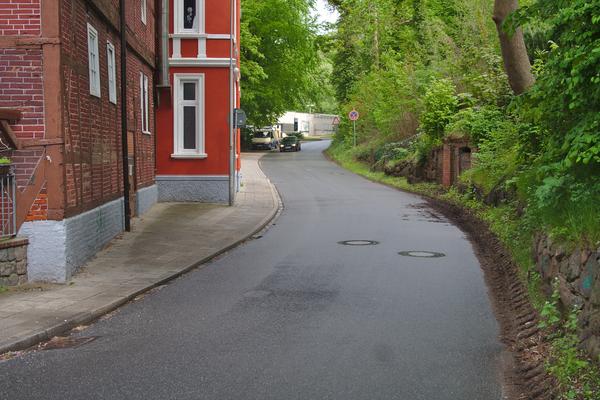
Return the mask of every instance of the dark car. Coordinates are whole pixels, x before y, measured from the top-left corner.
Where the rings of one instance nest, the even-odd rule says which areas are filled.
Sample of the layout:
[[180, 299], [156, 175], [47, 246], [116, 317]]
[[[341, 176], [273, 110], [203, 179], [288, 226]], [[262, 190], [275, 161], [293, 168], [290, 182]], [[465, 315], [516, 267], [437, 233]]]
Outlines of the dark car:
[[280, 152], [291, 151], [301, 151], [301, 143], [299, 139], [295, 136], [289, 136], [282, 139], [280, 145]]

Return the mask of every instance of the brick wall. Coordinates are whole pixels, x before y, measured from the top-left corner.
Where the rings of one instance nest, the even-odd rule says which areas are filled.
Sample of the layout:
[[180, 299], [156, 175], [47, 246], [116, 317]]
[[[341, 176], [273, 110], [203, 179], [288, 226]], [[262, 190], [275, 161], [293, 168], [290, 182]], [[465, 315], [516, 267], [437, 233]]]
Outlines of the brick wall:
[[31, 206], [26, 218], [26, 221], [44, 221], [48, 219], [48, 205], [47, 190], [45, 184], [42, 189]]
[[[65, 131], [65, 164], [67, 217], [93, 208], [122, 196], [121, 115], [121, 102], [120, 89], [117, 84], [117, 105], [110, 103], [108, 99], [108, 79], [106, 44], [108, 40], [115, 46], [117, 82], [121, 82], [120, 69], [120, 39], [116, 26], [99, 15], [96, 9], [83, 0], [61, 0], [63, 57], [62, 64], [64, 88], [63, 92]], [[154, 181], [154, 145], [153, 136], [142, 134], [141, 129], [140, 85], [139, 80], [141, 70], [149, 77], [150, 102], [149, 109], [151, 131], [153, 131], [154, 121], [152, 86], [153, 69], [135, 52], [129, 50], [127, 59], [128, 75], [128, 128], [133, 134], [133, 140], [137, 181], [135, 186], [140, 187], [151, 185]], [[140, 1], [127, 1], [128, 31], [141, 52], [149, 54], [149, 60], [154, 61], [154, 28], [152, 2], [148, 0], [147, 25], [142, 24], [140, 17]], [[91, 24], [98, 32], [101, 85], [101, 98], [89, 94], [87, 34], [87, 23]], [[100, 2], [106, 5], [112, 4], [118, 11], [118, 0]]]
[[0, 0], [0, 36], [11, 36], [34, 35], [36, 36], [40, 34], [40, 0]]
[[13, 126], [13, 131], [21, 138], [42, 138], [44, 134], [44, 113], [42, 71], [42, 49], [16, 49], [0, 49], [0, 107], [17, 108], [23, 111], [23, 119]]
[[[18, 109], [22, 111], [22, 119], [18, 121], [11, 121], [11, 128], [19, 139], [40, 139], [45, 137], [44, 95], [43, 88], [43, 52], [40, 46], [29, 46], [17, 45], [16, 40], [40, 36], [41, 17], [40, 0], [0, 0], [0, 36], [7, 39], [8, 46], [0, 49], [0, 107]], [[21, 189], [28, 184], [43, 154], [42, 150], [31, 150], [13, 151], [6, 149], [5, 143], [0, 143], [0, 155], [10, 157], [16, 166], [17, 184]]]

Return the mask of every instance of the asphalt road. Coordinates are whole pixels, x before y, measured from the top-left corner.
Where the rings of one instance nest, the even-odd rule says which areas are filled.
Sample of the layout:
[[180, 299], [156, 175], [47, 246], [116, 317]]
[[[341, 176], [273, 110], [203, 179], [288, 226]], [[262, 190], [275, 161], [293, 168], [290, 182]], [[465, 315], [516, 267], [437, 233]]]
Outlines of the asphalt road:
[[[330, 163], [320, 154], [328, 142], [306, 143], [300, 153], [272, 153], [263, 158], [263, 169], [277, 186], [286, 205], [283, 214], [263, 237], [240, 247], [99, 322], [78, 335], [99, 336], [97, 340], [77, 348], [43, 351], [0, 364], [0, 399], [33, 399], [304, 399], [496, 400], [501, 398], [500, 358], [503, 348], [498, 339], [499, 329], [492, 313], [483, 276], [471, 246], [461, 231], [427, 208], [420, 198], [366, 181]], [[428, 251], [446, 254], [441, 258], [417, 258], [398, 255], [403, 251]], [[337, 243], [346, 240], [372, 240], [380, 243], [373, 246], [345, 246]]]

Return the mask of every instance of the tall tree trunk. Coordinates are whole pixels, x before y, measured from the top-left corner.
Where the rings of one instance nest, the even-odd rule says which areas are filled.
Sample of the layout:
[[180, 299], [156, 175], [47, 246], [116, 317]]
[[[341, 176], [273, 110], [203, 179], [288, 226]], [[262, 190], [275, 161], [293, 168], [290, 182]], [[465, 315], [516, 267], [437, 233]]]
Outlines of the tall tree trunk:
[[493, 20], [495, 21], [497, 27], [505, 69], [508, 76], [510, 86], [517, 95], [522, 94], [534, 84], [535, 79], [531, 71], [531, 66], [527, 52], [522, 29], [519, 28], [511, 35], [504, 31], [503, 24], [506, 19], [510, 14], [518, 9], [519, 5], [518, 0], [495, 0]]

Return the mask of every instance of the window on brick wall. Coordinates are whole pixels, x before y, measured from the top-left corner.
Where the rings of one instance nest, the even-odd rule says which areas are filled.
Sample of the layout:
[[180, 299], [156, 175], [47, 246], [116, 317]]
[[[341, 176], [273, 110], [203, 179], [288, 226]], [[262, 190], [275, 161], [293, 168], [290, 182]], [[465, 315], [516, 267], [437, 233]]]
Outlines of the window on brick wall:
[[175, 146], [173, 158], [206, 158], [205, 150], [204, 127], [204, 74], [175, 74], [174, 97], [176, 101], [174, 120], [174, 140]]
[[204, 33], [204, 0], [175, 0], [174, 5], [176, 33], [187, 33], [191, 34], [198, 33]]
[[115, 50], [113, 43], [107, 42], [107, 55], [108, 77], [109, 97], [109, 101], [113, 103], [113, 104], [117, 104], [117, 96], [116, 73]]
[[143, 24], [146, 24], [147, 22], [147, 1], [145, 0], [141, 0], [141, 20]]
[[143, 133], [150, 134], [149, 125], [149, 102], [148, 81], [148, 77], [144, 73], [140, 73], [140, 87], [141, 125]]
[[89, 74], [89, 78], [90, 94], [99, 97], [101, 96], [100, 83], [99, 53], [98, 46], [98, 33], [96, 29], [88, 23], [87, 27], [88, 33], [88, 54]]

